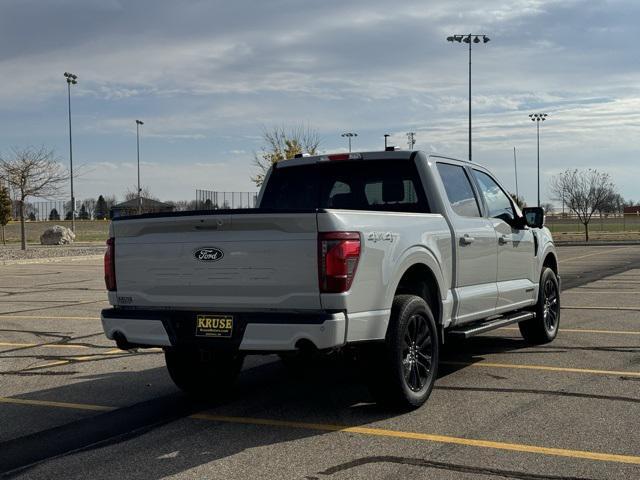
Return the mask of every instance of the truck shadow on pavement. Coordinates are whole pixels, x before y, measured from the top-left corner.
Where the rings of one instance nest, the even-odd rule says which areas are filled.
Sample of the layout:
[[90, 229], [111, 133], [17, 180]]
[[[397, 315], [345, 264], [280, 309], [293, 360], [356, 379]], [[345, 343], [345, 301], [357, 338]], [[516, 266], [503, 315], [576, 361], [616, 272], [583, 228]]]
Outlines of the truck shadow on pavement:
[[[130, 405], [103, 412], [83, 412], [80, 419], [75, 414], [72, 421], [60, 425], [60, 416], [49, 417], [51, 406], [16, 406], [14, 435], [0, 444], [0, 476], [10, 478], [24, 474], [30, 478], [86, 478], [93, 475], [109, 479], [145, 479], [169, 476], [218, 460], [238, 455], [250, 455], [239, 463], [250, 461], [251, 449], [278, 444], [282, 445], [283, 455], [287, 455], [287, 442], [321, 436], [328, 432], [299, 428], [284, 428], [266, 425], [230, 423], [190, 418], [195, 413], [205, 413], [219, 417], [254, 418], [354, 426], [364, 425], [399, 416], [412, 414], [386, 409], [375, 404], [362, 380], [357, 365], [342, 359], [325, 361], [320, 365], [292, 375], [274, 356], [252, 360], [242, 373], [235, 389], [226, 399], [213, 403], [196, 402], [172, 388], [164, 368], [154, 368], [138, 372], [115, 372], [91, 375], [82, 374], [74, 375], [75, 382], [13, 398], [109, 406]], [[444, 351], [443, 359], [470, 363], [481, 360], [483, 354], [517, 350], [528, 346], [520, 340], [492, 338], [490, 342], [465, 342], [454, 352]], [[474, 467], [424, 462], [426, 467], [458, 471]], [[159, 385], [151, 399], [139, 395], [149, 384]], [[440, 378], [466, 367], [446, 365], [442, 366]], [[328, 478], [334, 470], [330, 468], [307, 478]], [[31, 434], [21, 435], [20, 423], [30, 423]], [[429, 402], [418, 413], [428, 415]], [[276, 466], [263, 459], [266, 469]], [[523, 476], [511, 472], [514, 478], [534, 478]], [[401, 457], [393, 457], [392, 462], [403, 462]], [[36, 463], [49, 460], [45, 467]], [[439, 387], [445, 390], [459, 387]], [[527, 393], [550, 393], [533, 391]]]
[[[29, 478], [85, 478], [88, 471], [100, 472], [99, 478], [158, 478], [173, 474], [256, 447], [321, 435], [325, 432], [302, 429], [277, 429], [270, 433], [269, 427], [229, 424], [187, 418], [194, 413], [208, 413], [218, 415], [291, 419], [302, 421], [357, 425], [387, 418], [396, 413], [376, 408], [355, 408], [358, 403], [371, 401], [366, 387], [354, 381], [354, 372], [332, 361], [322, 369], [314, 368], [307, 376], [291, 375], [274, 356], [243, 371], [236, 387], [228, 398], [214, 403], [194, 401], [173, 388], [163, 367], [137, 372], [118, 372], [93, 375], [73, 374], [74, 383], [14, 397], [19, 399], [99, 406], [121, 405], [128, 402], [127, 391], [143, 390], [148, 383], [164, 383], [162, 390], [171, 393], [105, 412], [85, 411], [80, 415], [73, 409], [59, 409], [44, 405], [3, 405], [3, 409], [14, 409], [13, 420], [1, 437], [10, 438], [0, 443], [0, 477], [12, 478], [28, 471]], [[114, 450], [107, 457], [117, 459], [104, 468], [106, 456], [90, 453], [103, 448]], [[48, 463], [46, 474], [40, 472], [37, 463], [71, 453], [75, 454]], [[68, 461], [75, 462], [79, 457], [83, 467], [71, 472], [64, 464]], [[60, 410], [66, 410], [72, 421], [60, 425]], [[143, 436], [152, 431], [155, 439], [148, 443]], [[144, 442], [144, 447], [131, 447], [134, 442]], [[24, 436], [24, 430], [34, 432]], [[256, 429], [263, 434], [253, 434]]]

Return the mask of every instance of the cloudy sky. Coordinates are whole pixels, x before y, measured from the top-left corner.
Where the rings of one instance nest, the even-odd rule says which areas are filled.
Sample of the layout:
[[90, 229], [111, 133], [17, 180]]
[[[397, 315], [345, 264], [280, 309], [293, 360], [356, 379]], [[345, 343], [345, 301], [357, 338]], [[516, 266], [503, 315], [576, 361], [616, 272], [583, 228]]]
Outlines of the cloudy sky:
[[120, 197], [136, 181], [135, 118], [145, 121], [142, 133], [142, 183], [161, 199], [193, 199], [197, 188], [225, 191], [251, 191], [252, 157], [260, 147], [263, 128], [307, 124], [319, 132], [323, 151], [345, 151], [346, 143], [339, 135], [346, 131], [358, 132], [354, 150], [381, 149], [384, 133], [392, 134], [391, 143], [406, 147], [406, 131], [416, 131], [416, 148], [465, 159], [467, 154], [467, 52], [464, 45], [447, 43], [446, 36], [456, 33], [486, 33], [492, 41], [478, 45], [473, 54], [474, 159], [494, 170], [508, 188], [514, 189], [513, 146], [517, 148], [519, 186], [529, 203], [535, 203], [536, 131], [527, 114], [540, 111], [550, 114], [541, 131], [542, 197], [547, 197], [546, 180], [565, 168], [596, 167], [610, 172], [623, 195], [640, 201], [640, 59], [637, 43], [640, 3], [636, 0], [467, 0], [382, 2], [378, 1], [237, 0], [233, 1], [105, 0], [0, 0], [0, 152], [13, 146], [44, 145], [54, 148], [62, 161], [68, 164], [67, 95], [63, 71], [77, 73], [80, 82], [72, 91], [74, 163], [83, 174], [75, 183], [78, 199], [113, 193]]

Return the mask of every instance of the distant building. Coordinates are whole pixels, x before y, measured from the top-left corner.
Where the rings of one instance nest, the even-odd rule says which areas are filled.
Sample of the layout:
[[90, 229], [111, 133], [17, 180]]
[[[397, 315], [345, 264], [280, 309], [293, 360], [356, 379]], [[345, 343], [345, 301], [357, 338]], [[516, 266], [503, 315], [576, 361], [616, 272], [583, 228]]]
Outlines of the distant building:
[[[138, 198], [133, 199], [114, 205], [110, 210], [110, 218], [115, 218], [123, 216], [138, 215]], [[142, 207], [141, 209], [142, 213], [154, 213], [169, 212], [173, 211], [173, 206], [169, 204], [151, 199], [142, 197], [141, 200]]]
[[629, 207], [624, 207], [624, 209], [623, 213], [626, 215], [636, 215], [640, 216], [640, 206], [627, 206]]

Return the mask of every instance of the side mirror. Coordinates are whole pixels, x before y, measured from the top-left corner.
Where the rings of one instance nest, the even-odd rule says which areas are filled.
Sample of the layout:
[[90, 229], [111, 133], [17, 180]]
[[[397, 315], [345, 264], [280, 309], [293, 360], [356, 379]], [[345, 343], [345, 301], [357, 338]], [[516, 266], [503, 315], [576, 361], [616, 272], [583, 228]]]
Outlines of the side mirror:
[[534, 228], [542, 228], [544, 224], [544, 209], [540, 207], [524, 207], [523, 210], [524, 219], [527, 226]]

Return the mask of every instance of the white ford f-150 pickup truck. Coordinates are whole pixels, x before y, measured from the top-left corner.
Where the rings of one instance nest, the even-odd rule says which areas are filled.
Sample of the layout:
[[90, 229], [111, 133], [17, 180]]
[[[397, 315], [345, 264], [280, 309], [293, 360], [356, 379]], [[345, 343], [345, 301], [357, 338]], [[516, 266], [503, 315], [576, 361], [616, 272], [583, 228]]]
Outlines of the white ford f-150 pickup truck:
[[478, 164], [411, 151], [387, 151], [300, 157], [276, 163], [266, 177], [255, 209], [180, 212], [116, 218], [111, 223], [104, 272], [111, 308], [102, 311], [103, 330], [120, 348], [163, 347], [171, 379], [185, 391], [199, 394], [225, 391], [237, 375], [247, 354], [277, 353], [290, 362], [294, 352], [352, 350], [362, 361], [376, 399], [407, 407], [418, 407], [428, 398], [437, 375], [440, 347], [445, 338], [465, 338], [518, 322], [523, 338], [532, 343], [550, 342], [557, 335], [560, 317], [560, 291], [557, 256], [549, 230], [543, 226], [544, 212], [539, 208], [519, 209], [493, 175]]

